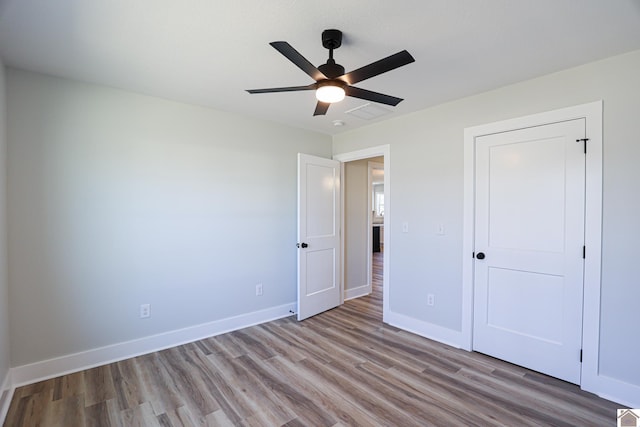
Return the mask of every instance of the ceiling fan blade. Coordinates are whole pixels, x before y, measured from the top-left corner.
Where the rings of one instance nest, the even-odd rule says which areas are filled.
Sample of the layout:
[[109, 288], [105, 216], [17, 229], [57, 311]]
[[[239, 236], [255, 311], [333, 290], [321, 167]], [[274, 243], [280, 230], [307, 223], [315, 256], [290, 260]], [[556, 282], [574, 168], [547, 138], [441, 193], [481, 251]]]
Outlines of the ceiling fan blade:
[[312, 84], [304, 86], [283, 87], [277, 88], [271, 88], [259, 89], [245, 90], [252, 94], [266, 93], [283, 92], [295, 91], [314, 90], [316, 89], [316, 84]]
[[406, 50], [404, 50], [395, 54], [350, 72], [344, 75], [340, 78], [350, 84], [354, 84], [378, 75], [392, 70], [416, 61]]
[[288, 43], [284, 41], [270, 42], [270, 45], [280, 52], [284, 56], [292, 62], [316, 81], [326, 79], [326, 76], [321, 72], [312, 64]]
[[321, 115], [325, 115], [330, 105], [330, 103], [326, 103], [318, 101], [314, 112], [313, 116]]
[[346, 95], [353, 97], [375, 102], [388, 105], [395, 106], [403, 100], [403, 99], [359, 88], [351, 86], [346, 86], [345, 91]]

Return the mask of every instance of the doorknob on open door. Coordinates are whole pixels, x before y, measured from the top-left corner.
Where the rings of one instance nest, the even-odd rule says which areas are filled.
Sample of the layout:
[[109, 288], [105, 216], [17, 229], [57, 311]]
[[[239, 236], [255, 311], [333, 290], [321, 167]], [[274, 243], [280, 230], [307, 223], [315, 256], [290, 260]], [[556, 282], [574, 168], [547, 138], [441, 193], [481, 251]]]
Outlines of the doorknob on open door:
[[297, 243], [297, 248], [307, 248], [308, 246], [308, 244], [306, 243]]
[[483, 252], [479, 252], [478, 254], [477, 252], [476, 258], [480, 260], [483, 260], [485, 258], [485, 254]]

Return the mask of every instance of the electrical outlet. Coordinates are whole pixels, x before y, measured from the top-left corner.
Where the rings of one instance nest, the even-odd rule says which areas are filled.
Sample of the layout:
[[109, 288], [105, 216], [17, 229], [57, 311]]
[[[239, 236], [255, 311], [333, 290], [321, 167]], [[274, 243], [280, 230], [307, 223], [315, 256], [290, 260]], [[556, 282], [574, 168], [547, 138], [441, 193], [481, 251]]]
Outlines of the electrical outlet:
[[146, 318], [150, 317], [150, 304], [141, 304], [140, 307], [140, 318]]
[[263, 294], [263, 285], [264, 284], [260, 283], [256, 285], [256, 296], [262, 296]]
[[434, 306], [435, 304], [435, 299], [434, 294], [428, 294], [427, 297], [427, 305], [430, 306]]

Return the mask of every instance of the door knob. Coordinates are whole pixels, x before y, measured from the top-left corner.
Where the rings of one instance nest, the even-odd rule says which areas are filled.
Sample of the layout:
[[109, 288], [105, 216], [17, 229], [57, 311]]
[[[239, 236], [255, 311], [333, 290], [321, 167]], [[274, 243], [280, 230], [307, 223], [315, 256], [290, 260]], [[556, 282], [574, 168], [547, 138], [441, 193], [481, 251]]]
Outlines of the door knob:
[[308, 246], [308, 244], [306, 243], [297, 243], [296, 247], [297, 246], [299, 248], [307, 248]]
[[476, 258], [480, 260], [484, 259], [485, 258], [485, 254], [483, 252], [479, 252], [478, 254], [477, 252]]

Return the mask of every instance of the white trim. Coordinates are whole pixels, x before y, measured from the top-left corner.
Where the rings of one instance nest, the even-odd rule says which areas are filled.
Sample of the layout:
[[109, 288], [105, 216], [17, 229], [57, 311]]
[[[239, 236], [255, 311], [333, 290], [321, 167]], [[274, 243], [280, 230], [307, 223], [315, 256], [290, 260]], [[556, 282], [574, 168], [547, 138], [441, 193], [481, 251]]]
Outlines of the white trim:
[[4, 425], [4, 424], [15, 389], [12, 385], [12, 372], [13, 371], [9, 370], [6, 375], [4, 380], [0, 386], [0, 425]]
[[98, 366], [173, 347], [244, 328], [290, 316], [296, 308], [295, 302], [283, 305], [190, 327], [150, 336], [126, 342], [120, 343], [30, 364], [16, 367], [12, 369], [12, 382], [14, 387], [25, 385]]
[[[377, 146], [345, 153], [334, 154], [333, 158], [343, 163], [358, 160], [381, 156], [384, 157], [384, 193], [385, 201], [384, 230], [383, 275], [383, 322], [388, 323], [389, 305], [389, 293], [391, 285], [389, 281], [389, 258], [391, 249], [390, 228], [388, 225], [391, 224], [391, 169], [390, 144]], [[341, 236], [342, 242], [342, 246], [344, 249], [344, 232]], [[342, 264], [344, 264], [344, 250], [342, 253]]]
[[0, 385], [0, 397], [2, 393], [10, 388], [12, 383], [12, 374], [11, 369], [9, 369], [4, 379]]
[[[586, 170], [585, 181], [586, 187], [585, 196], [585, 237], [586, 255], [584, 267], [583, 323], [583, 358], [581, 386], [584, 390], [597, 392], [596, 383], [599, 376], [600, 332], [601, 315], [600, 308], [601, 289], [602, 235], [603, 162], [603, 105], [602, 101], [585, 105], [583, 114], [587, 118], [586, 125], [586, 137], [590, 139], [587, 144]], [[637, 402], [640, 391], [636, 391], [635, 396]], [[627, 400], [633, 400], [630, 396]]]
[[388, 324], [415, 334], [456, 348], [460, 348], [461, 338], [461, 332], [457, 331], [401, 314], [394, 312], [390, 312], [388, 315]]
[[[464, 132], [464, 206], [463, 229], [463, 290], [462, 347], [467, 350], [472, 350], [473, 304], [473, 263], [472, 254], [474, 250], [474, 178], [475, 138], [485, 135], [581, 118], [586, 118], [586, 136], [589, 140], [586, 162], [585, 239], [587, 254], [585, 261], [583, 324], [583, 357], [581, 387], [585, 390], [597, 393], [605, 388], [603, 381], [612, 385], [612, 392], [606, 394], [616, 396], [616, 400], [627, 401], [634, 400], [624, 387], [619, 387], [600, 376], [598, 371], [599, 355], [601, 264], [602, 220], [602, 174], [603, 152], [602, 115], [603, 105], [602, 100], [590, 103], [556, 110], [514, 119], [467, 128]], [[632, 391], [636, 392], [635, 396], [640, 395], [636, 386]]]
[[640, 386], [632, 384], [610, 377], [603, 375], [599, 375], [591, 385], [591, 389], [581, 388], [592, 392], [605, 399], [619, 403], [630, 408], [640, 408]]
[[475, 135], [474, 128], [465, 128], [464, 133], [464, 162], [463, 217], [463, 237], [462, 246], [463, 250], [462, 259], [462, 291], [461, 348], [468, 351], [472, 351], [473, 301], [473, 262], [472, 255], [474, 251], [475, 219], [475, 143]]
[[340, 222], [341, 226], [340, 235], [340, 252], [341, 256], [340, 261], [340, 305], [344, 304], [346, 291], [346, 286], [345, 249], [345, 237], [346, 233], [344, 231], [346, 223], [346, 209], [344, 208], [346, 205], [345, 176], [346, 167], [344, 162], [340, 162], [340, 183], [341, 187], [340, 200]]
[[344, 293], [344, 300], [346, 301], [352, 299], [358, 298], [370, 294], [372, 290], [371, 284], [366, 284], [368, 285], [363, 285], [358, 287], [346, 289]]

